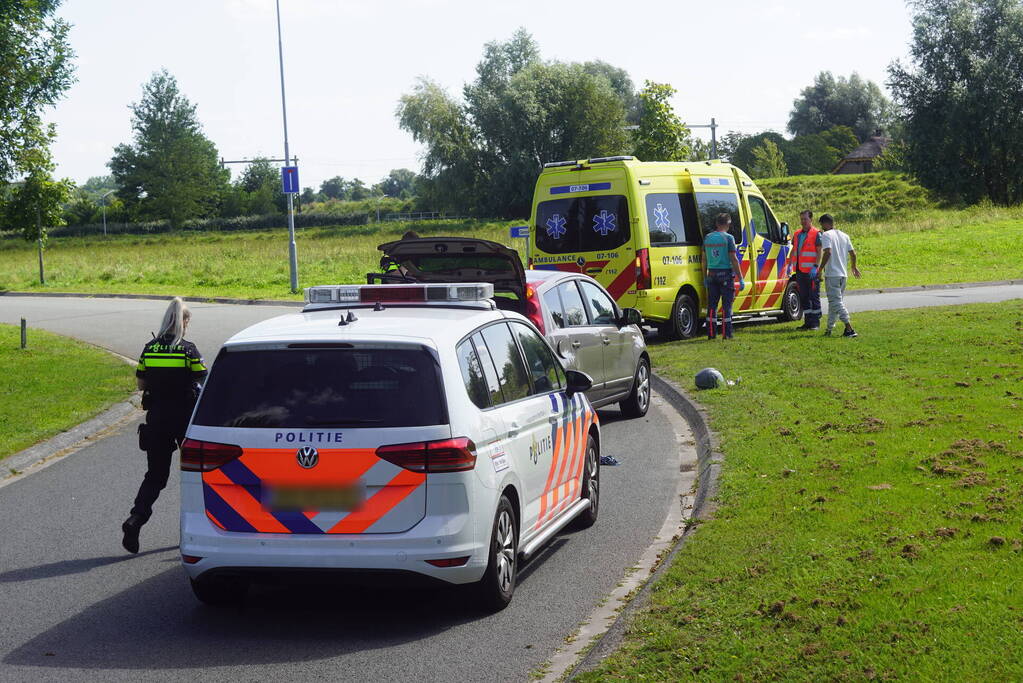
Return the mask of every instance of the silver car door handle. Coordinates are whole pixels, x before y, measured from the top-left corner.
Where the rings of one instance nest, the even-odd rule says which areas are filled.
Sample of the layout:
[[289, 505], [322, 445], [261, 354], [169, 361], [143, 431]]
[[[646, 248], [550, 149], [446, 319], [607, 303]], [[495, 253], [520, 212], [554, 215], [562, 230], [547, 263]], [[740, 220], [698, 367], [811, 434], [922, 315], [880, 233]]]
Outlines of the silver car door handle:
[[581, 342], [577, 341], [574, 341], [570, 343], [573, 348], [578, 348], [581, 346]]
[[548, 422], [551, 424], [555, 424], [559, 421], [560, 417], [560, 416], [556, 415], [552, 415], [548, 417]]
[[514, 437], [518, 435], [520, 429], [520, 425], [515, 422], [509, 424], [508, 437]]
[[605, 345], [607, 345], [611, 343], [611, 342], [610, 338], [606, 337], [602, 337], [602, 343]]

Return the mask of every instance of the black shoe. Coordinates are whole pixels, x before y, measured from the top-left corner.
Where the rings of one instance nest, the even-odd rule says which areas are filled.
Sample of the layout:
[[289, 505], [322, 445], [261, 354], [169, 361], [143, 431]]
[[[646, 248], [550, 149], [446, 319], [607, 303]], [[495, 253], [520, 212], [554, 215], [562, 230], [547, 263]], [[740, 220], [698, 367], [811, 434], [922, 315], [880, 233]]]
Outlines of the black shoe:
[[857, 337], [858, 335], [851, 326], [846, 326], [842, 336], [845, 337]]
[[831, 337], [832, 335], [832, 328], [827, 328], [825, 331], [823, 336], [827, 337]]
[[129, 552], [133, 554], [139, 552], [139, 533], [141, 528], [145, 521], [139, 514], [132, 514], [122, 525], [123, 538], [122, 539], [122, 546]]
[[806, 323], [805, 323], [800, 326], [796, 328], [794, 328], [798, 331], [805, 331], [813, 329], [811, 326]]

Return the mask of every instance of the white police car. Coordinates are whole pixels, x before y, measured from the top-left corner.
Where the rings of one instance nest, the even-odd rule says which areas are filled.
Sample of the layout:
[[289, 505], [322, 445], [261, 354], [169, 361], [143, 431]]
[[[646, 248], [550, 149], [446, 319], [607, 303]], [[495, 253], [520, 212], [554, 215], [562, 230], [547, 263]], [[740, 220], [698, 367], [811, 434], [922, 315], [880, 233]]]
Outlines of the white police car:
[[197, 598], [213, 605], [241, 600], [252, 578], [265, 571], [305, 570], [404, 573], [456, 584], [476, 584], [482, 605], [499, 610], [512, 599], [518, 566], [571, 521], [587, 527], [596, 521], [599, 501], [599, 429], [597, 417], [584, 394], [592, 382], [583, 372], [565, 371], [546, 342], [520, 314], [495, 308], [491, 283], [312, 287], [306, 291], [306, 309], [252, 326], [228, 340], [216, 358], [181, 449], [181, 554]]

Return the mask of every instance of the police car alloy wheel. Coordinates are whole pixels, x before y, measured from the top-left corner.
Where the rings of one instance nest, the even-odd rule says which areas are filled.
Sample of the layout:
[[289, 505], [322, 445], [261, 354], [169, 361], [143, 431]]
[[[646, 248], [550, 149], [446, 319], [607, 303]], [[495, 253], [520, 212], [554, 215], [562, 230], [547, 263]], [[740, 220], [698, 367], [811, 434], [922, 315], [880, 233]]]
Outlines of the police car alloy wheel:
[[600, 481], [600, 456], [596, 441], [590, 436], [587, 441], [584, 469], [583, 495], [589, 502], [589, 508], [576, 519], [576, 527], [582, 529], [592, 526], [597, 520], [599, 509]]
[[518, 533], [516, 517], [512, 505], [506, 496], [502, 495], [494, 519], [487, 570], [477, 586], [481, 607], [488, 611], [497, 611], [505, 608], [510, 602], [514, 593], [517, 576], [518, 546]]

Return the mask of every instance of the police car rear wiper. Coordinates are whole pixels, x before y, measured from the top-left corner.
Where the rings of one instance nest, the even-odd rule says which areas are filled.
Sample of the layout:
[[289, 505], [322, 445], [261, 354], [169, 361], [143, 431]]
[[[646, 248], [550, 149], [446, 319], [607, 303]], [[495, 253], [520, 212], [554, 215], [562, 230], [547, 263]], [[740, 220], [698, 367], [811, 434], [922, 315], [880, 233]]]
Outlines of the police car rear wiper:
[[373, 424], [382, 422], [382, 419], [344, 418], [334, 418], [326, 419], [306, 418], [304, 422], [308, 425], [323, 426], [338, 426], [358, 424]]

